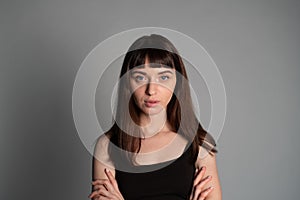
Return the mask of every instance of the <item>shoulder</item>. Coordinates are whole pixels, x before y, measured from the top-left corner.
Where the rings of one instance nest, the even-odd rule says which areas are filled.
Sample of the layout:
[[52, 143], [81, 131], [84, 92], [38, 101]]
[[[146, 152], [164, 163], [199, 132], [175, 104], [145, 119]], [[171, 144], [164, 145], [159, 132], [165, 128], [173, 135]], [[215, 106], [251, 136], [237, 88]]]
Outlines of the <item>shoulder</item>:
[[199, 150], [197, 158], [195, 165], [196, 167], [200, 168], [205, 165], [210, 168], [215, 168], [217, 167], [216, 160], [216, 153], [210, 152], [208, 150], [201, 146], [199, 146]]
[[105, 167], [106, 168], [110, 169], [113, 173], [114, 175], [114, 166], [112, 161], [111, 160], [108, 149], [110, 141], [106, 134], [102, 134], [104, 135], [99, 136], [96, 142], [94, 150], [93, 163], [93, 177], [94, 179], [105, 178], [106, 176], [104, 172]]
[[109, 143], [110, 141], [108, 137], [104, 134], [100, 136], [97, 139], [94, 150], [94, 157], [95, 157], [99, 160], [104, 160], [105, 157], [107, 159], [109, 155], [108, 152]]

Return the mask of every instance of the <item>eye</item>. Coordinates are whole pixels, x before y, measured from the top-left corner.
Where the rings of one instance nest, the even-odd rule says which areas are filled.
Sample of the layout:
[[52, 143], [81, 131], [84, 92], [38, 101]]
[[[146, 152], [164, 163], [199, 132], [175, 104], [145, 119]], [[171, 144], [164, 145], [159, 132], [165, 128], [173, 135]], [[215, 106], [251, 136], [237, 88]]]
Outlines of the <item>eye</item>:
[[146, 80], [145, 79], [145, 77], [140, 75], [137, 75], [135, 78], [136, 81], [139, 82]]
[[166, 75], [161, 76], [161, 79], [164, 80], [164, 81], [169, 79], [170, 77]]

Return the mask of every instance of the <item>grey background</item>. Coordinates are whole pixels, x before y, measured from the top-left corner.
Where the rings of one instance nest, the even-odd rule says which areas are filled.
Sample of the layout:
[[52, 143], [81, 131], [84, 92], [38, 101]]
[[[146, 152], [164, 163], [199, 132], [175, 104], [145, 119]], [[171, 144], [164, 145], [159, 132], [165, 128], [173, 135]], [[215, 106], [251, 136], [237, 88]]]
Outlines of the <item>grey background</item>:
[[20, 1], [13, 0], [0, 2], [0, 71], [0, 163], [0, 199], [86, 199], [90, 191], [91, 173], [91, 156], [80, 141], [73, 122], [71, 105], [73, 83], [78, 69], [85, 56], [100, 42], [112, 35], [128, 29], [146, 26], [157, 26], [177, 30], [190, 36], [202, 44], [212, 57], [219, 68], [225, 84], [228, 102], [226, 123], [219, 141], [218, 165], [224, 199], [298, 199], [300, 195], [299, 153], [300, 129], [299, 82], [300, 22], [300, 1], [251, 0], [193, 1], [189, 2], [177, 1], [92, 1], [86, 0]]

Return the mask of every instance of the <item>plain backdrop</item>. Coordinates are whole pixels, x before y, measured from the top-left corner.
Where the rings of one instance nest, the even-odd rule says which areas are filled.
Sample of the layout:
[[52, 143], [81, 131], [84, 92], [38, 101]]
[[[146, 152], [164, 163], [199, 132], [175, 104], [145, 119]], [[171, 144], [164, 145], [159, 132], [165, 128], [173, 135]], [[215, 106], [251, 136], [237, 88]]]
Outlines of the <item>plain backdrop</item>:
[[218, 141], [218, 149], [217, 160], [224, 199], [237, 200], [261, 199], [265, 200], [284, 199], [298, 199], [300, 195], [300, 162], [299, 158], [300, 124], [300, 95], [298, 87], [300, 83], [300, 22], [300, 2], [291, 0], [244, 0], [174, 1], [148, 1], [52, 0], [9, 0], [1, 0], [0, 5], [0, 192], [0, 200], [35, 199], [55, 200], [62, 199], [86, 199], [91, 189], [91, 155], [85, 148], [78, 136], [72, 117], [72, 91], [76, 73], [87, 54], [99, 43], [114, 34], [137, 27], [154, 26], [167, 28], [179, 31], [193, 38], [206, 49], [218, 66], [225, 85], [227, 97], [227, 114], [223, 131]]

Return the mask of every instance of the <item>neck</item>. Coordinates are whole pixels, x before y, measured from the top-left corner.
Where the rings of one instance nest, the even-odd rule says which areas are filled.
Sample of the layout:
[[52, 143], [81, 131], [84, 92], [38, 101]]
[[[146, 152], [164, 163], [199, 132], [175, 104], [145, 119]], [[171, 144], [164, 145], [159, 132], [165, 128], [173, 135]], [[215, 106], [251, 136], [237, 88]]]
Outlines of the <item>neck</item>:
[[147, 138], [152, 137], [162, 132], [166, 132], [171, 130], [169, 122], [167, 120], [167, 115], [164, 109], [162, 111], [154, 115], [144, 115], [140, 117], [140, 120], [142, 128], [144, 135], [143, 134], [142, 138]]

